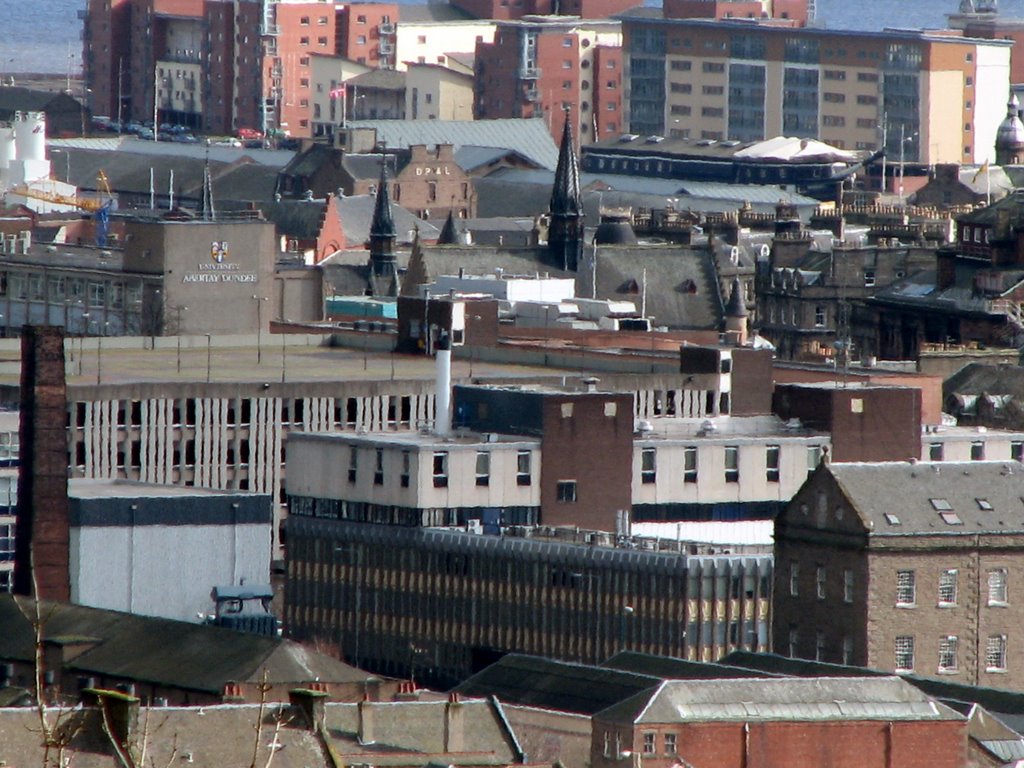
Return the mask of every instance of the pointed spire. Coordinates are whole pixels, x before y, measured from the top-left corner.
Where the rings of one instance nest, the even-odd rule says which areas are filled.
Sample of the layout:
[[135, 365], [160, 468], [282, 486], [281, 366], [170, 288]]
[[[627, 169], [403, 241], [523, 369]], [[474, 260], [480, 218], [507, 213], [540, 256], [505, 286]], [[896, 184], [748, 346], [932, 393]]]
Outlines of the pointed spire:
[[421, 285], [427, 284], [430, 280], [429, 272], [425, 261], [418, 225], [415, 230], [414, 239], [410, 256], [405, 274], [402, 281], [401, 296], [417, 296]]
[[727, 317], [739, 318], [748, 316], [748, 311], [743, 298], [743, 293], [739, 277], [734, 277], [730, 295], [725, 311]]
[[375, 206], [370, 229], [371, 236], [380, 236], [395, 237], [395, 227], [391, 211], [387, 184], [386, 161], [386, 156], [382, 154], [381, 173], [376, 195]]
[[582, 209], [578, 162], [573, 139], [569, 108], [565, 112], [565, 119], [550, 204], [550, 210], [551, 214], [568, 215], [581, 215]]
[[450, 208], [447, 218], [438, 238], [437, 245], [453, 245], [460, 244], [460, 233], [455, 222], [453, 211]]
[[579, 175], [579, 167], [572, 134], [570, 109], [566, 108], [563, 132], [549, 208], [550, 220], [548, 239], [549, 256], [555, 266], [568, 271], [576, 271], [581, 258], [583, 243], [583, 214]]
[[394, 251], [396, 239], [396, 234], [387, 187], [386, 156], [382, 151], [381, 160], [381, 174], [376, 196], [374, 211], [370, 229], [370, 262], [374, 275], [390, 275], [396, 272], [396, 259]]

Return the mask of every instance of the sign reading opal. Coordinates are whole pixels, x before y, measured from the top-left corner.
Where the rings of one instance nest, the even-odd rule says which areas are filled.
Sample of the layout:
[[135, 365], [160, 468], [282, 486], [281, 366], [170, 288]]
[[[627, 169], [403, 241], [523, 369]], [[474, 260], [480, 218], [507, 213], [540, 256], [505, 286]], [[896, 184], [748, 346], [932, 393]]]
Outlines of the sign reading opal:
[[182, 283], [258, 283], [258, 275], [254, 272], [242, 272], [238, 264], [228, 261], [229, 251], [228, 241], [212, 241], [210, 252], [210, 262], [200, 262], [197, 266], [197, 272], [186, 272], [182, 279]]

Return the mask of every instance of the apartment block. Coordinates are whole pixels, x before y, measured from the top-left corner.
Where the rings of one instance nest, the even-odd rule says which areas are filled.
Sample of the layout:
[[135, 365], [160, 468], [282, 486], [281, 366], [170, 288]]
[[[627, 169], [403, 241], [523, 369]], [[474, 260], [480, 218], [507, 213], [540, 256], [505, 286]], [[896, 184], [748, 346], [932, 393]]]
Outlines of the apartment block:
[[338, 6], [336, 10], [336, 55], [375, 68], [391, 69], [395, 67], [395, 37], [399, 11], [398, 5], [391, 3], [352, 3]]
[[472, 68], [461, 64], [453, 57], [446, 57], [447, 64], [408, 63], [406, 71], [406, 100], [405, 115], [410, 119], [469, 120], [473, 119], [473, 77]]
[[492, 43], [496, 32], [496, 23], [489, 19], [470, 19], [459, 17], [452, 18], [443, 11], [451, 9], [446, 5], [430, 6], [406, 5], [402, 12], [402, 22], [398, 26], [396, 34], [396, 69], [403, 70], [411, 63], [448, 65], [450, 57], [462, 54], [464, 59], [470, 62], [477, 45]]
[[884, 145], [890, 158], [925, 164], [941, 162], [978, 163], [994, 159], [995, 137], [1009, 85], [1011, 42], [903, 31], [845, 32], [778, 26], [742, 21], [721, 22], [663, 17], [651, 9], [638, 9], [622, 15], [630, 133], [710, 142], [753, 141], [780, 135], [820, 139], [832, 145], [851, 150], [876, 150]]
[[560, 112], [567, 110], [579, 142], [589, 144], [597, 137], [606, 137], [622, 129], [620, 30], [618, 21], [586, 21], [528, 17], [521, 20], [499, 23], [493, 43], [477, 44], [475, 67], [475, 112], [477, 119], [496, 118], [547, 117], [554, 139], [560, 139], [563, 122]]
[[1024, 681], [1020, 628], [1024, 609], [1021, 598], [1022, 527], [1019, 514], [1024, 488], [1024, 465], [1010, 460], [951, 463], [823, 464], [776, 520], [773, 633], [774, 651], [784, 655], [943, 678], [969, 685], [1015, 689]]

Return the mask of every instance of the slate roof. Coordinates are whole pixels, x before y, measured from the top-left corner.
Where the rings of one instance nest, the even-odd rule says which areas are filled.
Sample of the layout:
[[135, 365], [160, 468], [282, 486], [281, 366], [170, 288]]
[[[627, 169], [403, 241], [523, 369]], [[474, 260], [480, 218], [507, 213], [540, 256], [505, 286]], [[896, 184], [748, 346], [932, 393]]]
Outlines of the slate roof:
[[[969, 709], [961, 704], [977, 704], [998, 715], [1002, 721], [1018, 732], [1024, 733], [1024, 693], [964, 684], [945, 679], [931, 678], [905, 674], [903, 678], [923, 692], [965, 712]], [[860, 667], [852, 667], [810, 660], [789, 658], [774, 654], [735, 651], [722, 658], [719, 663], [750, 669], [753, 674], [783, 675], [807, 677], [822, 676], [832, 677], [843, 676], [886, 676], [891, 673]]]
[[259, 207], [265, 218], [275, 224], [278, 234], [296, 238], [311, 239], [315, 238], [319, 235], [321, 218], [324, 211], [325, 203], [321, 200], [307, 201], [303, 200], [297, 201], [288, 200], [284, 201], [261, 203]]
[[0, 86], [0, 115], [8, 116], [17, 111], [46, 111], [56, 101], [67, 101], [67, 106], [72, 107], [78, 104], [75, 100], [65, 94], [56, 92], [32, 89], [18, 86]]
[[1024, 401], [1024, 369], [1018, 366], [1002, 365], [997, 366], [978, 363], [971, 363], [958, 371], [946, 380], [943, 385], [944, 398], [954, 395], [979, 395], [983, 393], [990, 395], [1008, 395], [1020, 401]]
[[[881, 290], [867, 299], [868, 303], [902, 307], [911, 307], [940, 312], [953, 312], [977, 316], [988, 316], [993, 314], [988, 297], [976, 291], [970, 283], [974, 269], [963, 269], [959, 268], [954, 285], [944, 289], [937, 288], [937, 273], [935, 269], [922, 270]], [[1002, 270], [1003, 294], [1024, 279], [1024, 270]]]
[[346, 81], [346, 86], [350, 85], [365, 88], [371, 88], [379, 90], [389, 90], [404, 91], [406, 87], [406, 73], [395, 70], [371, 69], [370, 71], [360, 74]]
[[503, 703], [591, 715], [642, 691], [653, 689], [660, 682], [657, 677], [586, 665], [556, 661], [528, 655], [508, 654], [456, 687], [454, 691], [467, 696], [493, 696]]
[[[445, 701], [373, 703], [374, 741], [362, 744], [357, 738], [358, 705], [326, 702], [323, 732], [340, 765], [371, 764], [375, 766], [505, 766], [523, 762], [518, 743], [499, 706], [489, 701], [462, 701], [460, 709], [463, 742], [460, 749], [446, 752], [445, 747]], [[193, 768], [217, 768], [247, 764], [254, 757], [255, 737], [254, 726], [259, 717], [259, 704], [197, 707], [161, 707], [141, 710], [138, 728], [149, 727], [146, 753], [154, 765], [190, 764]], [[319, 739], [307, 728], [305, 716], [294, 707], [275, 703], [267, 705], [263, 721], [263, 736], [256, 751], [256, 765], [270, 764], [270, 743], [278, 745], [273, 755], [274, 768], [306, 768], [333, 765]], [[0, 711], [0, 743], [8, 765], [42, 764], [38, 711], [27, 708]], [[114, 762], [92, 709], [74, 709], [62, 713], [70, 734], [69, 762], [78, 768], [109, 768]]]
[[[344, 196], [338, 199], [337, 203], [347, 248], [358, 249], [368, 242], [376, 200], [375, 195], [358, 195], [356, 196]], [[415, 216], [407, 210], [391, 202], [390, 208], [398, 243], [409, 244], [413, 241], [413, 234], [418, 227], [422, 239], [436, 240], [440, 232], [439, 228]], [[368, 256], [368, 252], [362, 252], [363, 262]], [[344, 264], [344, 256], [338, 255], [335, 262], [341, 259]], [[334, 258], [329, 256], [328, 263]]]
[[722, 663], [711, 663], [690, 661], [678, 658], [655, 655], [632, 651], [623, 651], [616, 654], [600, 665], [604, 668], [624, 671], [664, 679], [703, 679], [748, 678], [752, 677], [750, 669], [730, 666]]
[[[822, 471], [829, 472], [860, 518], [871, 537], [914, 535], [973, 535], [981, 533], [1024, 533], [1024, 464], [1010, 461], [973, 461], [969, 462], [865, 463], [839, 463], [827, 465]], [[894, 489], [898, 489], [898, 500], [894, 501]]]
[[[238, 632], [219, 627], [135, 615], [68, 604], [43, 603], [46, 637], [76, 637], [95, 638], [97, 643], [65, 666], [82, 674], [124, 679], [210, 693], [220, 693], [227, 682], [258, 681], [266, 668], [269, 682], [293, 683], [313, 680], [351, 682], [365, 680], [368, 674], [330, 657], [310, 651], [291, 641]], [[0, 658], [28, 662], [34, 658], [34, 632], [30, 618], [35, 615], [32, 602], [25, 598], [2, 594], [0, 601]]]
[[541, 118], [526, 119], [505, 119], [462, 121], [428, 120], [372, 120], [350, 121], [349, 126], [353, 128], [371, 128], [377, 132], [377, 140], [390, 148], [407, 148], [414, 145], [424, 145], [451, 144], [456, 152], [463, 146], [492, 147], [502, 147], [515, 151], [544, 168], [554, 169], [557, 162], [557, 148], [547, 128], [546, 121]]
[[506, 148], [498, 147], [464, 145], [454, 152], [454, 159], [461, 169], [468, 173], [507, 157], [513, 157], [533, 164], [539, 168], [535, 161], [515, 151]]
[[983, 207], [957, 218], [957, 222], [964, 223], [995, 225], [1001, 212], [1010, 212], [1010, 225], [1019, 227], [1024, 220], [1024, 190], [1017, 190], [989, 206]]
[[[639, 301], [646, 269], [648, 315], [654, 318], [654, 323], [674, 329], [718, 329], [722, 324], [724, 304], [714, 272], [713, 257], [703, 249], [693, 250], [671, 245], [642, 245], [632, 247], [602, 246], [598, 249], [596, 286], [597, 298]], [[547, 273], [554, 277], [572, 277], [576, 279], [576, 296], [590, 298], [593, 283], [589, 266], [593, 251], [585, 247], [582, 267], [578, 273], [565, 272], [549, 265], [547, 247], [423, 246], [423, 257], [428, 273], [434, 277], [457, 273], [462, 267], [472, 274], [487, 274], [499, 269], [511, 274]], [[336, 253], [320, 264], [336, 295], [362, 294], [366, 284], [366, 252], [350, 251]], [[406, 266], [408, 252], [397, 254], [400, 267]], [[400, 237], [407, 235], [404, 226], [396, 219], [396, 229]], [[421, 225], [421, 236], [426, 240], [436, 240], [436, 235], [427, 234]], [[359, 242], [346, 230], [348, 243]]]
[[769, 721], [932, 721], [965, 720], [963, 716], [933, 700], [897, 676], [853, 678], [771, 678], [665, 681], [653, 692], [643, 692], [597, 714], [601, 720], [642, 724], [662, 724], [692, 721], [746, 722]]

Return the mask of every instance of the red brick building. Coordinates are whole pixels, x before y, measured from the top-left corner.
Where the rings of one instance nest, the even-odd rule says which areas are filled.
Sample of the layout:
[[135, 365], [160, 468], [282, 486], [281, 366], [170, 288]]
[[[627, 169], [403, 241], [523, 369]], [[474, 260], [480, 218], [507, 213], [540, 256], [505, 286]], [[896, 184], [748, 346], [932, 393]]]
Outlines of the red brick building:
[[399, 16], [399, 6], [393, 3], [357, 3], [338, 6], [336, 14], [336, 55], [373, 67], [389, 69], [395, 67], [395, 40], [396, 26]]
[[451, 4], [480, 19], [514, 20], [531, 15], [556, 15], [575, 16], [585, 19], [598, 19], [610, 17], [636, 5], [632, 0], [456, 0]]
[[782, 21], [790, 21], [800, 26], [805, 25], [809, 19], [808, 0], [666, 0], [663, 7], [665, 18], [712, 18], [717, 20], [728, 19], [772, 19]]
[[477, 43], [474, 79], [474, 111], [477, 119], [502, 118], [547, 117], [554, 139], [558, 140], [562, 131], [562, 110], [569, 109], [575, 134], [583, 145], [595, 142], [595, 129], [603, 139], [622, 130], [621, 32], [617, 21], [581, 21], [577, 19], [539, 18], [499, 23], [493, 43]]
[[959, 768], [967, 763], [967, 719], [895, 677], [867, 678], [671, 680], [608, 708], [593, 717], [590, 764], [595, 768], [699, 766], [703, 768], [782, 768], [887, 768], [894, 765], [903, 768]]

